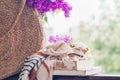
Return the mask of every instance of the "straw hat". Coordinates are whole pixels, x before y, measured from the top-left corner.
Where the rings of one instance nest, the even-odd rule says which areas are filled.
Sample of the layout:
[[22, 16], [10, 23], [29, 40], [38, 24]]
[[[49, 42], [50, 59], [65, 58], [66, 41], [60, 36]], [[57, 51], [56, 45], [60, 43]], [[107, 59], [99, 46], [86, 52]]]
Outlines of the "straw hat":
[[5, 78], [9, 76], [17, 73], [21, 68], [25, 57], [29, 55], [32, 53], [37, 51], [42, 48], [44, 40], [44, 38], [42, 26], [42, 18], [38, 16], [38, 14], [34, 9], [29, 7], [25, 5], [26, 1], [27, 0], [0, 0], [0, 80]]

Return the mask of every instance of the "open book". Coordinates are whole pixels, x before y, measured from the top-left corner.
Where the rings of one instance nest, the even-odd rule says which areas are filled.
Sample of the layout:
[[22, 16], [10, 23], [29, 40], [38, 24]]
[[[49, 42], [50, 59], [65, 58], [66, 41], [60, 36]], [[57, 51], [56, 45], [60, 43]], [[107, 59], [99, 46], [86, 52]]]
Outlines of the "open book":
[[94, 67], [93, 69], [87, 70], [54, 70], [54, 73], [52, 74], [57, 75], [72, 76], [86, 76], [100, 73], [102, 72], [102, 67], [98, 66], [99, 67]]

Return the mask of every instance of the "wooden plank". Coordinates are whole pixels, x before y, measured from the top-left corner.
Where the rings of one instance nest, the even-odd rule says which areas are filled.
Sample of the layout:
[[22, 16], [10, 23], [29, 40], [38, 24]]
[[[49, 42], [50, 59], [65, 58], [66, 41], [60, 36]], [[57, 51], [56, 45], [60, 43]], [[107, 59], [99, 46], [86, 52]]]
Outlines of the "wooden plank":
[[[58, 75], [53, 77], [53, 80], [120, 80], [120, 75], [106, 74], [97, 74], [99, 75], [85, 76], [58, 76]], [[2, 80], [18, 80], [18, 78], [19, 74], [15, 74], [17, 75], [14, 75], [4, 79]]]
[[53, 80], [89, 80], [89, 77], [87, 76], [55, 76], [54, 75]]
[[99, 67], [94, 67], [93, 69], [87, 70], [54, 70], [54, 71], [53, 75], [64, 76], [89, 76], [94, 74], [98, 74], [102, 72], [102, 68], [98, 66]]
[[97, 74], [99, 75], [89, 76], [89, 80], [120, 80], [120, 75], [108, 74]]

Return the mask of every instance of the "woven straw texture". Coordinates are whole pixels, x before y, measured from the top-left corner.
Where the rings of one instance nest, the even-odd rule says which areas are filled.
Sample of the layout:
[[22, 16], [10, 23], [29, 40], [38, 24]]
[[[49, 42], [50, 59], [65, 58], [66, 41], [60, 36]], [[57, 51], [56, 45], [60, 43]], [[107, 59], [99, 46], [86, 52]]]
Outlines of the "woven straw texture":
[[19, 72], [23, 65], [23, 62], [26, 56], [30, 55], [31, 53], [35, 52], [43, 47], [44, 37], [44, 35], [42, 25], [42, 17], [39, 17], [38, 13], [34, 9], [29, 7], [26, 5], [25, 4], [26, 0], [0, 0], [0, 80], [17, 73], [18, 72]]

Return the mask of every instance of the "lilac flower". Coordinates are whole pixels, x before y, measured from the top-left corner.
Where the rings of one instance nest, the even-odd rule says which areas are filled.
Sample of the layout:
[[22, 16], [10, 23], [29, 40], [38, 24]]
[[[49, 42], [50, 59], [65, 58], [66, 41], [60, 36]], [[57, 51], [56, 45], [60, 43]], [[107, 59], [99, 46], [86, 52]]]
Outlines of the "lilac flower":
[[54, 36], [50, 36], [49, 38], [49, 42], [54, 43], [56, 43], [56, 40]]
[[64, 13], [65, 17], [69, 17], [70, 13], [70, 12], [72, 9], [71, 5], [70, 7], [68, 3], [63, 0], [27, 0], [27, 2], [26, 2], [28, 6], [34, 7], [34, 8], [38, 10], [38, 12], [39, 12], [43, 14], [48, 13], [46, 12], [53, 11], [54, 12], [58, 9], [62, 9], [62, 10]]
[[54, 43], [58, 42], [63, 41], [67, 43], [69, 43], [70, 42], [72, 38], [69, 36], [64, 35], [66, 36], [59, 35], [55, 35], [57, 36], [50, 36], [49, 38], [49, 42]]
[[28, 6], [32, 6], [34, 1], [32, 0], [27, 0], [27, 4]]
[[63, 38], [64, 42], [69, 43], [71, 41], [71, 37], [70, 36], [66, 36]]

